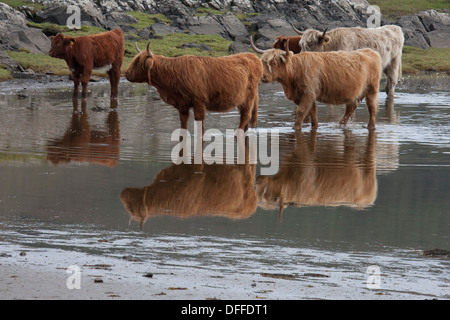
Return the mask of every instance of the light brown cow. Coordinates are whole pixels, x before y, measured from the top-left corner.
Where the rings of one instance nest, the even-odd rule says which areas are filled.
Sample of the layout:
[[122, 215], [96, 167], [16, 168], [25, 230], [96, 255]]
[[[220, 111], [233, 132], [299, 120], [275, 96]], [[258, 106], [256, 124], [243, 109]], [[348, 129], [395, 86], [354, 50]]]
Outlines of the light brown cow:
[[350, 28], [337, 28], [330, 31], [321, 32], [311, 29], [302, 32], [294, 28], [297, 33], [303, 37], [300, 41], [300, 45], [303, 51], [351, 51], [359, 49], [368, 48], [375, 50], [380, 54], [382, 65], [382, 70], [385, 74], [387, 78], [387, 82], [385, 90], [388, 95], [393, 97], [396, 85], [402, 76], [402, 68], [401, 63], [404, 40], [404, 36], [401, 27], [393, 25], [389, 25], [377, 28], [362, 28], [358, 27]]
[[125, 188], [120, 195], [121, 201], [132, 218], [140, 223], [141, 228], [146, 219], [160, 215], [166, 215], [184, 218], [203, 216], [221, 216], [233, 219], [244, 219], [250, 217], [257, 209], [257, 199], [254, 184], [256, 170], [255, 165], [221, 165], [217, 164], [209, 165], [181, 164], [171, 166], [160, 171], [151, 185], [141, 188]]
[[297, 105], [297, 114], [294, 129], [301, 129], [304, 118], [309, 112], [313, 128], [317, 128], [318, 124], [315, 101], [333, 105], [346, 104], [345, 114], [339, 124], [346, 125], [356, 108], [359, 101], [365, 97], [370, 118], [368, 125], [368, 129], [375, 129], [375, 118], [378, 106], [378, 97], [379, 81], [381, 74], [381, 62], [380, 55], [372, 49], [362, 49], [351, 52], [304, 52], [295, 55], [290, 51], [288, 44], [286, 51], [276, 49], [262, 50], [256, 48], [251, 40], [252, 47], [256, 52], [263, 53], [261, 60], [263, 64], [263, 82], [279, 82], [283, 87], [286, 97]]
[[376, 135], [374, 131], [369, 132], [368, 136], [363, 138], [352, 135], [351, 131], [346, 130], [343, 135], [325, 139], [317, 139], [317, 129], [307, 133], [296, 132], [295, 146], [292, 148], [292, 152], [285, 158], [277, 174], [273, 176], [258, 176], [256, 180], [256, 190], [258, 197], [258, 205], [262, 208], [268, 210], [279, 208], [280, 219], [283, 209], [289, 206], [299, 207], [310, 206], [344, 206], [361, 209], [372, 206], [376, 200], [378, 187], [376, 176]]
[[258, 87], [262, 74], [262, 64], [258, 57], [251, 53], [241, 53], [223, 57], [202, 57], [189, 55], [171, 58], [151, 53], [147, 44], [147, 50], [140, 52], [136, 55], [125, 73], [127, 80], [133, 82], [146, 82], [157, 89], [162, 100], [176, 108], [179, 112], [182, 129], [186, 129], [189, 116], [189, 110], [193, 108], [195, 120], [204, 122], [206, 110], [222, 112], [228, 111], [237, 105], [240, 113], [239, 129], [247, 130], [249, 122], [255, 128], [257, 121], [258, 99]]

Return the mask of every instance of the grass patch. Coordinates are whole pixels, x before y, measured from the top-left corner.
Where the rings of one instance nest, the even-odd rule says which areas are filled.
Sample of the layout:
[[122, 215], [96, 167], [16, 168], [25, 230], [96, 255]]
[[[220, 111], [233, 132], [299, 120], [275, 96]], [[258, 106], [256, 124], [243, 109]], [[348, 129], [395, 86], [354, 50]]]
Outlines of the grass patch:
[[3, 0], [0, 2], [2, 2], [9, 5], [10, 6], [15, 9], [17, 9], [22, 6], [34, 7], [33, 8], [35, 9], [32, 11], [36, 12], [44, 8], [45, 8], [45, 6], [40, 4], [34, 3], [30, 1], [22, 0]]
[[171, 20], [167, 18], [162, 14], [150, 14], [138, 11], [131, 11], [126, 13], [136, 18], [139, 22], [136, 24], [129, 24], [139, 30], [141, 30], [159, 21], [160, 21], [167, 24], [171, 24]]
[[402, 67], [403, 73], [416, 73], [422, 71], [431, 71], [450, 72], [450, 59], [448, 58], [450, 55], [450, 48], [435, 48], [423, 49], [417, 48], [410, 46], [404, 46], [403, 50], [402, 61]]
[[6, 70], [4, 67], [4, 65], [0, 64], [0, 82], [3, 81], [7, 80], [12, 79], [12, 77], [9, 70]]
[[66, 26], [62, 26], [54, 23], [44, 22], [40, 23], [32, 22], [27, 22], [27, 25], [30, 27], [42, 29], [42, 32], [48, 36], [52, 35], [56, 35], [58, 33], [62, 33], [62, 34], [75, 37], [76, 36], [82, 36], [91, 35], [106, 31], [108, 31], [100, 27], [92, 26], [82, 25], [80, 29], [71, 29]]
[[8, 56], [18, 63], [25, 69], [29, 68], [36, 72], [40, 72], [44, 73], [47, 72], [51, 72], [57, 75], [69, 75], [70, 72], [65, 61], [60, 59], [53, 58], [45, 54], [36, 54], [24, 52], [10, 51], [5, 51]]
[[[171, 57], [184, 55], [213, 56], [222, 56], [228, 54], [228, 48], [231, 42], [217, 35], [192, 35], [176, 33], [164, 35], [161, 39], [152, 39], [150, 42], [150, 49], [153, 53]], [[199, 48], [179, 48], [182, 44], [192, 42], [206, 45], [211, 48], [211, 51], [204, 51]], [[125, 48], [126, 56], [133, 57], [137, 54], [134, 41], [126, 41]], [[143, 39], [138, 40], [138, 45], [141, 50], [145, 50], [149, 40]]]
[[205, 16], [209, 14], [216, 15], [222, 15], [226, 13], [224, 11], [220, 11], [212, 8], [200, 7], [198, 8], [197, 9], [197, 13], [194, 15], [199, 16]]
[[384, 0], [369, 0], [368, 2], [372, 5], [376, 5], [380, 7], [381, 12], [386, 18], [391, 19], [395, 18], [399, 16], [410, 15], [422, 11], [433, 9], [440, 11], [447, 9], [449, 9], [449, 0], [404, 0], [400, 1]]

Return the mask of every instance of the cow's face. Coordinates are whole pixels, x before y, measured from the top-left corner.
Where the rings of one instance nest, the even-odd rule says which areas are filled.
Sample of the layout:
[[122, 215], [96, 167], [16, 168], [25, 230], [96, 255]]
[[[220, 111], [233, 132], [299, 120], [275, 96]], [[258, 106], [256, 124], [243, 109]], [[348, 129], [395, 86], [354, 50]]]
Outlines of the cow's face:
[[282, 36], [278, 36], [277, 38], [276, 36], [276, 40], [272, 47], [275, 49], [285, 50], [286, 46], [286, 41], [287, 41], [286, 37]]
[[150, 50], [140, 51], [133, 59], [129, 66], [125, 72], [125, 76], [128, 81], [141, 83], [146, 82], [150, 84], [150, 71], [153, 66], [154, 62], [154, 57]]
[[261, 80], [266, 83], [276, 81], [282, 78], [286, 71], [286, 65], [293, 54], [290, 50], [287, 54], [287, 52], [281, 50], [275, 49], [271, 49], [266, 52], [261, 56], [261, 60], [263, 65], [263, 75]]
[[62, 59], [66, 57], [66, 53], [67, 49], [68, 46], [72, 46], [75, 42], [75, 38], [63, 35], [59, 33], [55, 36], [51, 36], [51, 48], [49, 52], [50, 57], [58, 58]]
[[306, 30], [303, 34], [303, 35], [300, 41], [300, 44], [302, 51], [326, 51], [325, 45], [330, 41], [330, 36], [326, 35], [326, 31], [322, 33], [316, 30]]

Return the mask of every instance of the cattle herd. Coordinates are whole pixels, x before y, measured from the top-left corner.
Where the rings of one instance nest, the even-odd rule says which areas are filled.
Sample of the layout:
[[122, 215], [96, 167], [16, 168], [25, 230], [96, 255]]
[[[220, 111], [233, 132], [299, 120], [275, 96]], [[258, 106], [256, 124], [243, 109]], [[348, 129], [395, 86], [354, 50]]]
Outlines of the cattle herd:
[[[312, 127], [318, 128], [316, 101], [333, 105], [345, 104], [346, 108], [340, 124], [345, 125], [352, 116], [359, 102], [365, 98], [370, 118], [367, 128], [371, 130], [375, 129], [375, 117], [377, 112], [379, 84], [382, 72], [386, 75], [387, 83], [385, 90], [389, 99], [393, 98], [396, 84], [401, 77], [401, 58], [404, 39], [402, 29], [397, 26], [390, 25], [377, 28], [342, 28], [321, 32], [310, 29], [303, 32], [293, 28], [300, 35], [292, 37], [279, 36], [271, 49], [263, 50], [256, 47], [250, 37], [251, 46], [261, 57], [253, 53], [240, 53], [222, 57], [204, 57], [188, 55], [170, 58], [154, 54], [147, 45], [146, 50], [141, 50], [136, 46], [138, 52], [125, 72], [126, 79], [131, 82], [147, 83], [157, 89], [162, 100], [178, 110], [182, 129], [186, 129], [191, 107], [196, 121], [204, 121], [206, 110], [224, 112], [237, 107], [240, 113], [239, 129], [247, 130], [249, 125], [254, 128], [257, 124], [258, 102], [258, 86], [260, 82], [278, 82], [282, 85], [286, 98], [294, 102], [297, 107], [294, 129], [300, 130], [304, 119], [310, 118]], [[107, 71], [111, 87], [111, 99], [117, 99], [124, 53], [124, 38], [121, 29], [114, 30], [89, 36], [71, 37], [60, 34], [51, 37], [50, 56], [65, 60], [72, 74], [74, 85], [73, 98], [77, 99], [80, 81], [82, 86], [82, 99], [87, 98], [87, 86], [92, 71], [100, 69]]]

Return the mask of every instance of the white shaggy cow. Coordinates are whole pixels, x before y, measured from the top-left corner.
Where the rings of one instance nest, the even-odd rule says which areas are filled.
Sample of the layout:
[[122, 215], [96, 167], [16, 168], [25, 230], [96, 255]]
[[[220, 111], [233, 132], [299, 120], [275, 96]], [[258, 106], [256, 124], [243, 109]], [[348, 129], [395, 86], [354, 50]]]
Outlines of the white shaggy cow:
[[387, 82], [385, 90], [389, 98], [394, 96], [395, 87], [401, 78], [401, 64], [402, 50], [404, 42], [404, 36], [402, 30], [399, 26], [391, 25], [381, 27], [375, 28], [362, 28], [358, 27], [348, 28], [337, 28], [330, 31], [321, 32], [311, 29], [302, 32], [294, 28], [295, 31], [302, 37], [299, 43], [303, 51], [351, 51], [364, 48], [369, 48], [375, 50], [380, 54], [382, 62], [382, 69], [387, 78]]

